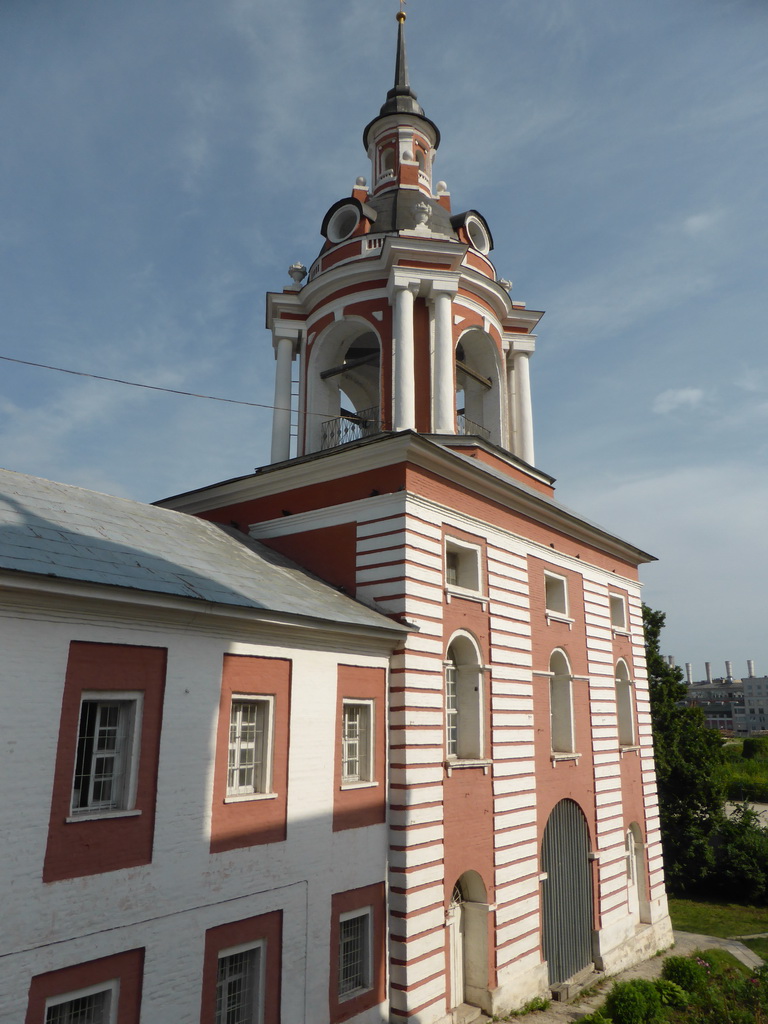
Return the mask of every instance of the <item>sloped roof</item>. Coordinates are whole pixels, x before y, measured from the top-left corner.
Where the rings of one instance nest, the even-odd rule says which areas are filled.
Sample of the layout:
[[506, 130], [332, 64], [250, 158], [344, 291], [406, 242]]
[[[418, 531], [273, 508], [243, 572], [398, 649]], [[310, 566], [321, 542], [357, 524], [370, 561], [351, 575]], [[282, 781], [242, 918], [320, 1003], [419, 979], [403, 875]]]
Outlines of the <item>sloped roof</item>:
[[349, 597], [303, 570], [300, 566], [235, 529], [214, 524], [182, 513], [6, 470], [0, 469], [0, 569], [70, 581], [119, 587], [271, 613], [316, 619], [337, 624], [399, 632], [405, 628]]

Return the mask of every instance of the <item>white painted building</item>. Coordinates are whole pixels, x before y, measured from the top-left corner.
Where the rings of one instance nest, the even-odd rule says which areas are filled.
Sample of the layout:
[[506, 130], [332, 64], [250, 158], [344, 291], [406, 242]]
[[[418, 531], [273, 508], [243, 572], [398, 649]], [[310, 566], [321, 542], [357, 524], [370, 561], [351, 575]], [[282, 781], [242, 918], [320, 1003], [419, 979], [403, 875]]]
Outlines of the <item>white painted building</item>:
[[[167, 1021], [328, 1021], [334, 1005], [340, 920], [363, 923], [366, 936], [383, 935], [387, 854], [385, 736], [388, 657], [403, 628], [318, 581], [239, 533], [165, 510], [0, 470], [0, 686], [4, 695], [0, 777], [3, 925], [0, 942], [0, 1021], [33, 1024], [156, 1024]], [[244, 975], [259, 989], [260, 1017], [216, 1015], [217, 970], [221, 995], [236, 1000]], [[359, 1021], [380, 1021], [387, 994], [382, 985], [373, 1010], [359, 1012]], [[350, 735], [350, 714], [367, 715], [369, 730]], [[380, 941], [365, 950], [372, 964], [384, 961]]]

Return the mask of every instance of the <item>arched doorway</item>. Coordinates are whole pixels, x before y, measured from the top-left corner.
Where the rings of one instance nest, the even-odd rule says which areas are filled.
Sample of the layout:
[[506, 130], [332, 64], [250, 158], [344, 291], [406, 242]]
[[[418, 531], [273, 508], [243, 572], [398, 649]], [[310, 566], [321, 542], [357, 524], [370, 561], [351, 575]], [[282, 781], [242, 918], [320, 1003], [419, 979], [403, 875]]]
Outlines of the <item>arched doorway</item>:
[[542, 892], [543, 914], [543, 951], [548, 967], [550, 986], [565, 981], [593, 963], [592, 942], [593, 910], [591, 865], [589, 859], [589, 836], [587, 823], [582, 811], [573, 800], [564, 799], [555, 806], [548, 820], [542, 843], [542, 870], [546, 874]]
[[488, 910], [486, 889], [481, 877], [475, 871], [467, 871], [454, 884], [446, 915], [448, 964], [450, 977], [449, 1003], [452, 1010], [464, 1004], [486, 1007], [488, 1003], [488, 954], [487, 931]]

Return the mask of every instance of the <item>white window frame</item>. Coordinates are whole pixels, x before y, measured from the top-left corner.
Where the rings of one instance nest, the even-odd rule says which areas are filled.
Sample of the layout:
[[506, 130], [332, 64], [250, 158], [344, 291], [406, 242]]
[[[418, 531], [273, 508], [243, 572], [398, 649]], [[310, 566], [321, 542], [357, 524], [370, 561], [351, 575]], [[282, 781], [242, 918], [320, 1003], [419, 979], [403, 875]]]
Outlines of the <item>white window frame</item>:
[[[368, 906], [341, 913], [339, 917], [338, 955], [338, 1001], [342, 1002], [355, 998], [373, 989], [373, 906]], [[342, 924], [353, 919], [364, 919], [365, 923], [362, 930], [363, 942], [363, 948], [360, 955], [360, 972], [362, 976], [362, 983], [354, 988], [346, 990], [342, 990], [342, 974], [344, 967]]]
[[[77, 731], [72, 783], [70, 794], [70, 816], [67, 821], [83, 820], [88, 818], [118, 816], [134, 813], [137, 793], [143, 707], [143, 693], [139, 691], [89, 691], [81, 692], [77, 723]], [[86, 703], [96, 704], [98, 716], [105, 705], [119, 705], [121, 710], [123, 735], [121, 748], [116, 756], [120, 764], [119, 772], [112, 773], [121, 777], [119, 798], [96, 804], [92, 802], [85, 806], [75, 806], [76, 784], [78, 780], [78, 767], [83, 709]], [[92, 787], [95, 770], [95, 762], [99, 752], [93, 749], [90, 756], [89, 791]]]
[[626, 601], [623, 595], [610, 593], [609, 598], [611, 624], [613, 633], [628, 634], [629, 632]]
[[[548, 624], [552, 621], [564, 622], [571, 625], [574, 620], [570, 615], [570, 610], [567, 578], [545, 570], [544, 574], [545, 596], [545, 613]], [[558, 596], [563, 599], [556, 602], [553, 600], [555, 588]]]
[[[550, 690], [550, 731], [552, 756], [571, 756], [575, 755], [575, 737], [573, 695], [573, 675], [567, 658], [562, 651], [554, 651], [550, 658], [549, 686]], [[560, 655], [567, 668], [567, 672], [555, 672], [552, 665], [556, 655]]]
[[[637, 747], [637, 728], [634, 710], [633, 689], [633, 684], [628, 667], [623, 658], [617, 662], [615, 673], [615, 688], [617, 708], [617, 724], [620, 749], [631, 749]], [[619, 666], [623, 666], [623, 673], [622, 673]]]
[[[375, 701], [371, 699], [360, 699], [351, 697], [342, 699], [341, 746], [341, 781], [343, 789], [368, 787], [376, 785], [375, 770]], [[365, 729], [363, 735], [349, 736], [347, 726], [348, 722], [347, 709], [358, 708], [364, 713]], [[360, 766], [357, 773], [349, 774], [346, 770], [356, 743], [358, 746], [357, 759]]]
[[53, 1009], [69, 1002], [102, 993], [108, 995], [107, 1011], [104, 1024], [116, 1024], [117, 1017], [120, 983], [118, 978], [105, 983], [101, 983], [71, 992], [50, 997], [45, 1002], [45, 1019], [47, 1023], [49, 1010]]
[[[231, 695], [227, 732], [227, 773], [225, 803], [274, 798], [273, 783], [274, 713], [275, 697], [271, 695], [235, 693]], [[230, 764], [230, 756], [232, 752], [232, 740], [233, 714], [235, 707], [246, 704], [260, 706], [266, 715], [267, 719], [262, 742], [263, 747], [262, 758], [263, 767], [260, 781], [249, 786], [234, 785], [230, 787], [229, 774], [232, 770], [239, 772], [242, 767], [239, 757], [234, 767]], [[236, 748], [239, 754], [241, 748], [239, 742]]]
[[[484, 710], [484, 672], [476, 645], [466, 634], [460, 633], [451, 638], [444, 664], [444, 682], [446, 749], [446, 763], [455, 767], [465, 762], [475, 764], [484, 760], [485, 715]], [[468, 651], [472, 652], [472, 661], [465, 658]]]
[[[481, 561], [482, 550], [479, 546], [450, 537], [446, 537], [444, 545], [444, 567], [445, 587], [447, 592], [466, 596], [471, 595], [478, 597], [482, 596], [482, 584]], [[449, 562], [455, 562], [455, 570], [450, 569]]]
[[[264, 1013], [266, 966], [266, 940], [262, 939], [254, 942], [245, 943], [218, 951], [217, 960], [216, 1004], [218, 1008], [220, 981], [218, 975], [219, 967], [222, 960], [245, 953], [251, 953], [258, 954], [258, 961], [255, 968], [253, 981], [254, 987], [253, 1003], [250, 1009], [252, 1019], [247, 1024], [261, 1024]], [[219, 1024], [218, 1012], [216, 1018], [216, 1024]]]

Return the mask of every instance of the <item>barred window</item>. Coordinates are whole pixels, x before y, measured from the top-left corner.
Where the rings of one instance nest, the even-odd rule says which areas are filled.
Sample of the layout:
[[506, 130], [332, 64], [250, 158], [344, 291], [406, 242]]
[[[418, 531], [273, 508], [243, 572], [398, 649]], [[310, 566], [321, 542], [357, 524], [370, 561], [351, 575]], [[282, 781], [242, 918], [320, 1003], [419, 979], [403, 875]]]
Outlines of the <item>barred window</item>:
[[237, 796], [269, 793], [271, 785], [271, 762], [272, 699], [268, 697], [248, 699], [233, 699], [231, 707], [228, 759], [227, 796]]
[[259, 1024], [262, 1013], [263, 984], [262, 980], [263, 966], [263, 943], [247, 948], [237, 948], [219, 954], [217, 979], [215, 1024]]
[[371, 930], [372, 920], [371, 907], [358, 910], [341, 915], [339, 929], [339, 973], [338, 992], [341, 999], [350, 998], [371, 988]]
[[356, 702], [344, 700], [343, 705], [342, 738], [342, 782], [346, 783], [369, 782], [373, 780], [373, 705], [372, 701]]
[[112, 1024], [116, 1017], [118, 981], [110, 983], [107, 988], [101, 986], [82, 990], [78, 993], [49, 999], [46, 1004], [45, 1024]]
[[131, 773], [134, 766], [134, 744], [139, 698], [121, 699], [92, 699], [89, 695], [81, 703], [71, 809], [73, 813], [100, 812], [125, 809], [131, 806]]

